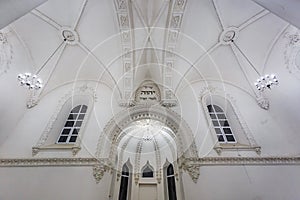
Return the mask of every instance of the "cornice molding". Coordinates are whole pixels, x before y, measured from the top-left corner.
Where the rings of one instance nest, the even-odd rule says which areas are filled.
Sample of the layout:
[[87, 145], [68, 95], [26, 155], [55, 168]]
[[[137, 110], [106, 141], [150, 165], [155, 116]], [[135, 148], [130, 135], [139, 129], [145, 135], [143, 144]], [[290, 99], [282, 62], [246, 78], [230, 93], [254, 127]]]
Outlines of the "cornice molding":
[[185, 161], [196, 163], [200, 165], [201, 166], [222, 165], [230, 166], [235, 165], [300, 165], [300, 157], [207, 157], [205, 158], [185, 158]]
[[[252, 165], [300, 165], [300, 157], [208, 157], [204, 158], [184, 158], [182, 162], [200, 166], [213, 166], [217, 165], [221, 166], [222, 165], [226, 166], [247, 165], [251, 166]], [[92, 167], [101, 163], [109, 163], [107, 158], [95, 159], [97, 158], [2, 158], [0, 161], [0, 167], [53, 167], [58, 166], [73, 167], [81, 167], [90, 166]]]
[[98, 164], [100, 160], [93, 158], [15, 158], [11, 159], [0, 159], [0, 167], [44, 167], [67, 166], [71, 167], [74, 166], [80, 166], [78, 167], [87, 166], [93, 166]]

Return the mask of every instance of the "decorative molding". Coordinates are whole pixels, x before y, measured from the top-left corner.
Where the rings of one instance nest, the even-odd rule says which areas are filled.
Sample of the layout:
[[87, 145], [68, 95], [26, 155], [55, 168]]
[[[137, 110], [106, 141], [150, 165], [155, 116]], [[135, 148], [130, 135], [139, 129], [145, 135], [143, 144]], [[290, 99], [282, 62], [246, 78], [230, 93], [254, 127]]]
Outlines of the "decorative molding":
[[[209, 157], [201, 158], [195, 157], [187, 158], [183, 157], [179, 159], [179, 167], [190, 175], [194, 183], [197, 183], [200, 175], [200, 167], [203, 166], [265, 166], [297, 165], [300, 165], [300, 157]], [[113, 166], [108, 158], [103, 158], [99, 159], [93, 158], [14, 158], [10, 159], [0, 159], [0, 167], [93, 167], [93, 175], [95, 179], [96, 183], [99, 183], [103, 177], [105, 173], [114, 171]], [[139, 172], [135, 178], [135, 179], [139, 180]]]
[[131, 106], [131, 101], [132, 101], [131, 97], [133, 89], [133, 82], [134, 72], [133, 68], [134, 64], [134, 51], [132, 51], [133, 47], [133, 39], [132, 24], [133, 26], [132, 18], [130, 10], [131, 6], [131, 2], [128, 0], [114, 0], [117, 19], [119, 27], [119, 32], [121, 39], [122, 58], [123, 66], [123, 75], [124, 73], [123, 82], [123, 88], [122, 99], [120, 103], [120, 106]]
[[14, 158], [10, 159], [0, 159], [0, 167], [49, 167], [62, 166], [69, 167], [76, 166], [80, 167], [85, 166], [94, 166], [98, 164], [99, 160], [100, 159], [90, 158]]
[[269, 110], [270, 105], [269, 101], [266, 97], [260, 96], [259, 95], [256, 99], [259, 106], [264, 109], [267, 110]]
[[171, 8], [168, 14], [168, 18], [165, 36], [165, 45], [164, 43], [165, 52], [163, 55], [163, 59], [164, 67], [162, 72], [163, 76], [163, 83], [164, 87], [162, 93], [162, 105], [168, 107], [172, 107], [178, 105], [174, 95], [172, 91], [173, 85], [173, 77], [174, 65], [176, 58], [174, 55], [174, 51], [176, 47], [180, 32], [181, 28], [187, 0], [176, 0], [174, 1], [170, 1], [170, 6]]
[[193, 158], [195, 159], [185, 159], [185, 157], [182, 163], [181, 161], [181, 165], [180, 168], [187, 172], [191, 177], [194, 183], [197, 183], [198, 179], [200, 175], [200, 164], [197, 162], [194, 161], [197, 159]]
[[276, 157], [271, 156], [269, 157], [215, 157], [195, 158], [185, 158], [185, 162], [188, 161], [188, 162], [197, 163], [201, 166], [209, 166], [222, 165], [226, 166], [245, 165], [267, 165], [265, 166], [274, 165], [300, 165], [300, 157]]
[[291, 27], [287, 33], [283, 36], [286, 38], [286, 41], [284, 53], [284, 58], [286, 67], [289, 72], [290, 73], [294, 75], [299, 81], [300, 79], [300, 31], [294, 27]]
[[228, 27], [220, 34], [219, 38], [219, 42], [223, 45], [228, 45], [235, 41], [238, 37], [239, 33], [239, 28], [235, 27]]
[[160, 89], [159, 89], [158, 85], [153, 82], [154, 81], [146, 80], [148, 81], [144, 81], [136, 91], [135, 94], [135, 102], [140, 103], [151, 104], [159, 102], [161, 99]]
[[140, 166], [141, 154], [143, 146], [143, 142], [142, 138], [141, 138], [138, 143], [136, 147], [135, 159], [134, 168], [135, 172], [134, 177], [135, 183], [138, 184], [140, 176]]
[[58, 151], [71, 151], [73, 156], [75, 156], [81, 149], [81, 147], [77, 145], [71, 144], [55, 144], [46, 146], [35, 147], [37, 146], [32, 147], [32, 156], [38, 155], [37, 154], [41, 151], [47, 152]]
[[[120, 139], [120, 135], [124, 129], [128, 126], [133, 122], [138, 121], [142, 119], [151, 119], [159, 121], [163, 123], [172, 130], [174, 134], [171, 134], [175, 141], [177, 146], [178, 154], [180, 155], [185, 154], [189, 156], [198, 156], [197, 149], [194, 139], [192, 131], [188, 125], [181, 117], [181, 116], [174, 111], [163, 107], [159, 105], [153, 105], [149, 107], [148, 105], [136, 105], [136, 106], [126, 109], [115, 115], [107, 124], [100, 135], [98, 142], [96, 156], [99, 157], [108, 157], [113, 158], [113, 155], [115, 155], [115, 150], [114, 146], [118, 145], [116, 137]], [[109, 155], [104, 155], [103, 145], [110, 149]], [[174, 133], [176, 136], [175, 138]]]
[[[281, 157], [271, 156], [269, 157], [220, 157], [190, 158], [186, 158], [182, 159], [181, 168], [183, 164], [184, 165], [189, 166], [189, 165], [210, 166], [233, 166], [246, 165], [253, 166], [260, 165], [266, 166], [281, 165], [300, 165], [300, 157], [289, 157], [283, 156]], [[2, 158], [0, 161], [0, 167], [58, 167], [62, 166], [67, 167], [86, 167], [88, 166], [93, 167], [97, 165], [105, 165], [107, 170], [106, 172], [113, 168], [110, 162], [107, 158], [95, 159], [97, 158]]]
[[28, 99], [26, 103], [26, 105], [28, 109], [32, 108], [38, 104], [38, 99], [39, 101], [38, 97], [37, 90], [30, 90], [30, 93]]
[[8, 42], [7, 37], [7, 32], [9, 32], [5, 29], [4, 29], [0, 31], [0, 76], [4, 74], [9, 70], [12, 59], [13, 52], [12, 49], [12, 45]]
[[110, 163], [109, 163], [107, 159], [101, 159], [100, 161], [99, 159], [97, 164], [93, 166], [93, 175], [96, 181], [96, 183], [99, 183], [100, 181], [103, 177], [105, 172], [109, 172], [112, 168]]
[[234, 144], [236, 145], [219, 145], [215, 147], [214, 146], [214, 150], [219, 154], [217, 155], [221, 155], [222, 151], [237, 151], [235, 150], [242, 151], [255, 151], [259, 156], [261, 153], [261, 147], [259, 146], [252, 146], [244, 145], [240, 145]]

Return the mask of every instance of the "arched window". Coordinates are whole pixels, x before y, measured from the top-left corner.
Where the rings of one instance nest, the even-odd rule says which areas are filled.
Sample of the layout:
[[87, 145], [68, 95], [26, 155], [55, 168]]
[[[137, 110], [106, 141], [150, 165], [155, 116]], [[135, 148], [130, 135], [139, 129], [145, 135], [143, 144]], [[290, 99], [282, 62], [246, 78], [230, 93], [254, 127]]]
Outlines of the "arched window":
[[221, 143], [236, 143], [236, 140], [233, 133], [227, 118], [225, 113], [222, 108], [216, 105], [211, 104], [207, 106], [208, 111], [214, 127], [214, 129], [217, 135], [218, 141]]
[[142, 177], [145, 178], [153, 178], [154, 176], [153, 168], [150, 164], [148, 160], [146, 164], [142, 169]]
[[171, 164], [169, 164], [166, 170], [166, 177], [167, 181], [166, 179], [167, 184], [169, 200], [177, 200], [176, 191], [175, 178], [173, 165]]
[[128, 189], [129, 181], [129, 175], [130, 177], [129, 168], [126, 164], [127, 163], [125, 163], [122, 168], [121, 181], [119, 195], [119, 200], [126, 200], [127, 198]]
[[58, 144], [66, 144], [75, 143], [77, 139], [78, 135], [79, 132], [88, 108], [86, 105], [78, 105], [72, 109], [60, 134], [57, 141]]

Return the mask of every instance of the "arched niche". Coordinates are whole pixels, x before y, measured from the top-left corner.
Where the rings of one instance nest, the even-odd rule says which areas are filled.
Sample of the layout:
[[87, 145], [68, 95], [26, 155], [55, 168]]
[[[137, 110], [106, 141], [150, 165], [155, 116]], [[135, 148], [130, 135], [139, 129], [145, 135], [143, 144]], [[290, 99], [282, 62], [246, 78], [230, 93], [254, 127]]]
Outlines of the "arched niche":
[[[177, 154], [178, 158], [181, 157], [187, 157], [185, 158], [194, 157], [192, 158], [198, 157], [198, 154], [192, 131], [186, 122], [174, 111], [170, 109], [163, 107], [159, 105], [138, 105], [122, 111], [116, 114], [107, 124], [100, 135], [98, 142], [96, 153], [96, 158], [107, 158], [109, 159], [114, 158], [117, 151], [118, 144], [123, 135], [120, 134], [126, 135], [123, 131], [125, 129], [132, 123], [144, 119], [149, 119], [161, 122], [173, 132], [175, 136], [175, 140], [178, 145], [177, 148]], [[112, 159], [110, 163], [115, 163]]]

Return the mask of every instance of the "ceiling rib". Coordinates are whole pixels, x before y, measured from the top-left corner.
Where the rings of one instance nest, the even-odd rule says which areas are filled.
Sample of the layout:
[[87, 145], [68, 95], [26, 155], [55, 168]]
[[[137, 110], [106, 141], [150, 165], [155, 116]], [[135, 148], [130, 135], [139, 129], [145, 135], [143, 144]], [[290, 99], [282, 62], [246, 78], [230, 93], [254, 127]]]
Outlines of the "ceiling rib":
[[38, 18], [42, 20], [56, 29], [59, 30], [63, 27], [62, 26], [54, 20], [37, 9], [35, 9], [30, 12], [30, 13]]
[[176, 95], [178, 88], [179, 90], [179, 87], [187, 75], [189, 71], [193, 68], [197, 70], [199, 69], [195, 66], [200, 63], [201, 63], [201, 62], [206, 56], [210, 56], [211, 53], [221, 45], [219, 41], [218, 43], [215, 44], [206, 51], [196, 59], [196, 60], [188, 69], [181, 78], [180, 80], [175, 88], [175, 93]]
[[[38, 96], [41, 99], [43, 96], [43, 92], [44, 94], [45, 89], [49, 82], [56, 68], [58, 63], [61, 58], [64, 51], [67, 45], [68, 44], [64, 43], [63, 44], [60, 51], [59, 50], [57, 58], [56, 60], [51, 71], [44, 84], [44, 86], [41, 90]], [[34, 99], [37, 98], [37, 94], [31, 97]]]
[[80, 11], [77, 17], [73, 26], [73, 30], [75, 30], [76, 29], [81, 18], [87, 4], [87, 0], [83, 0], [83, 2], [80, 8]]
[[[166, 9], [167, 3], [168, 2], [164, 2], [159, 11], [158, 15], [154, 18], [153, 22], [149, 27], [146, 23], [144, 18], [142, 17], [140, 8], [138, 7], [137, 3], [133, 3], [135, 9], [139, 18], [147, 32], [147, 36], [144, 40], [143, 46], [143, 50], [147, 45], [148, 41], [149, 41], [154, 50], [154, 46], [155, 47], [153, 43], [154, 43], [151, 37], [153, 30], [154, 32], [155, 26], [158, 22], [162, 15], [164, 10]], [[143, 56], [142, 52], [137, 60], [138, 65], [141, 62], [142, 54]], [[157, 51], [154, 51], [157, 59], [159, 62], [159, 57], [156, 52]]]
[[239, 31], [243, 30], [245, 28], [251, 24], [257, 21], [270, 13], [270, 12], [266, 10], [262, 10], [262, 11], [250, 18], [246, 21], [243, 23], [238, 27]]
[[99, 59], [98, 58], [92, 51], [90, 51], [88, 47], [87, 47], [79, 41], [78, 44], [79, 47], [84, 50], [87, 54], [87, 56], [91, 55], [94, 60], [104, 69], [104, 71], [108, 73], [108, 74], [111, 78], [114, 83], [116, 88], [119, 93], [120, 97], [122, 96], [121, 90], [120, 89], [117, 83], [117, 82], [110, 72], [102, 61]]
[[219, 24], [220, 25], [222, 30], [224, 30], [225, 26], [224, 28], [224, 22], [222, 18], [221, 17], [219, 8], [216, 2], [216, 0], [212, 0], [213, 4], [213, 6], [217, 15], [217, 17]]

